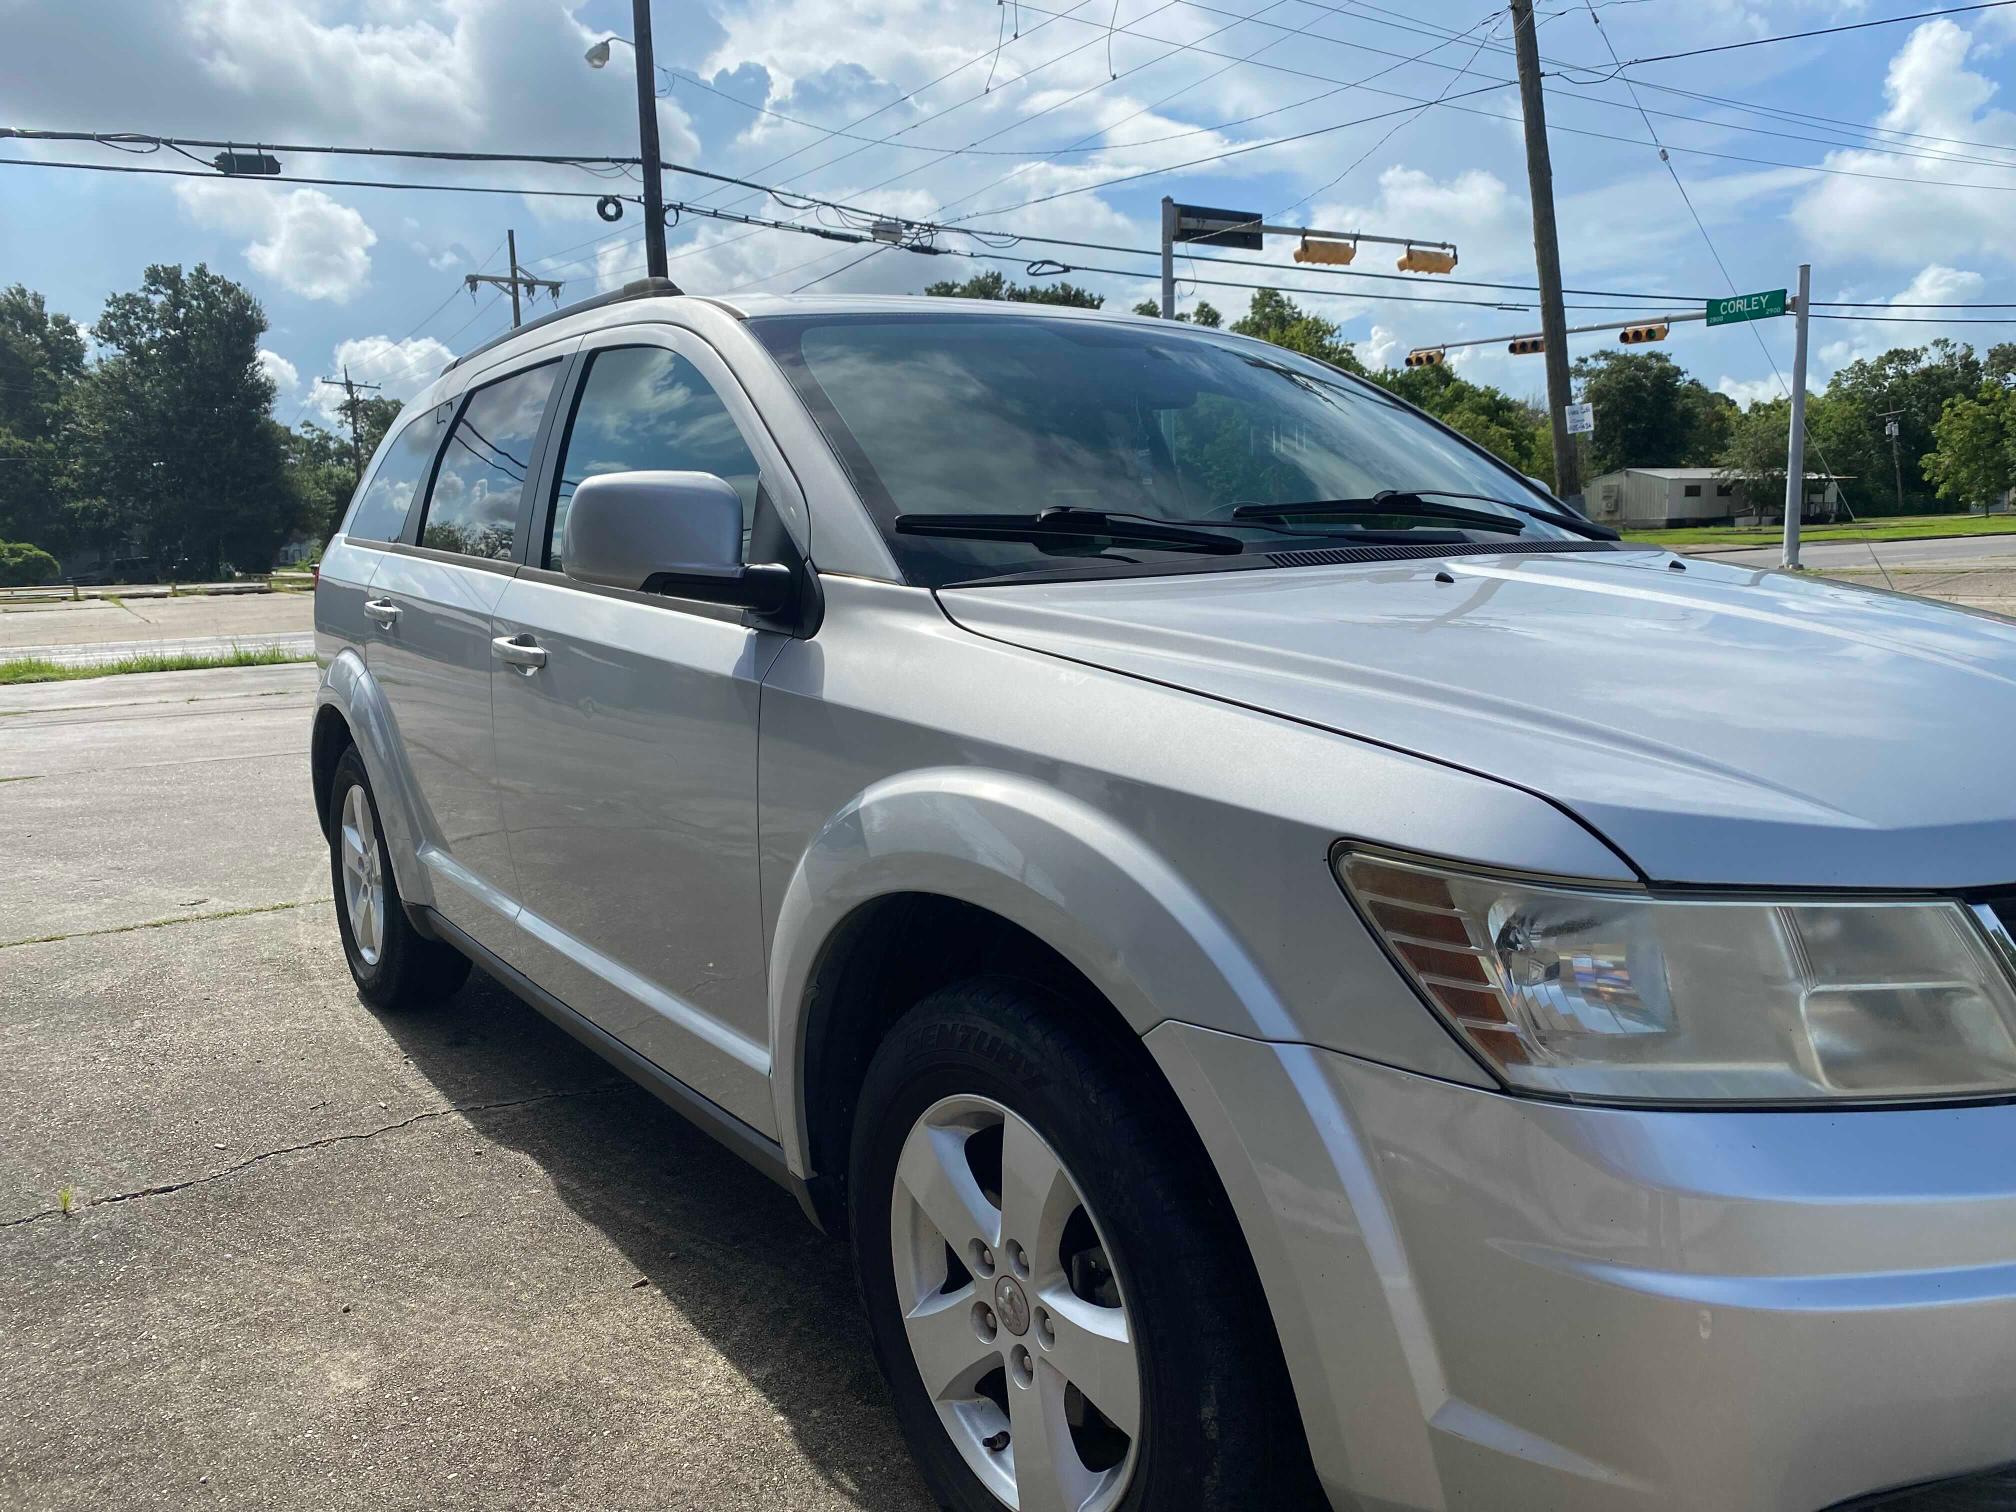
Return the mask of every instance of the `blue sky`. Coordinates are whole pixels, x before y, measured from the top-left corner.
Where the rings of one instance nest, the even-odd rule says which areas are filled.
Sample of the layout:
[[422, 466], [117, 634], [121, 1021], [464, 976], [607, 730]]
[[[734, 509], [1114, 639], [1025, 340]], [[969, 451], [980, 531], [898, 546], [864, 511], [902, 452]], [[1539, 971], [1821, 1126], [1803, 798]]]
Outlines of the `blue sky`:
[[[917, 218], [1152, 249], [1160, 197], [1264, 210], [1271, 219], [1456, 241], [1464, 277], [1531, 283], [1530, 221], [1507, 17], [1479, 0], [1102, 0], [693, 3], [656, 0], [667, 158]], [[1800, 260], [1813, 262], [1817, 300], [2016, 301], [2016, 120], [2008, 94], [2016, 7], [1632, 67], [1642, 102], [1707, 230], [1697, 228], [1623, 82], [1577, 66], [1624, 60], [1925, 9], [1901, 0], [1594, 0], [1539, 0], [1565, 281], [1572, 286], [1697, 297], [1789, 285]], [[599, 73], [582, 61], [590, 42], [629, 30], [623, 0], [1, 0], [0, 125], [296, 142], [498, 151], [634, 153], [634, 73], [627, 48]], [[504, 229], [515, 226], [521, 258], [576, 298], [643, 272], [638, 214], [605, 227], [589, 200], [249, 183], [21, 168], [0, 169], [0, 282], [23, 281], [82, 323], [154, 261], [205, 262], [248, 285], [265, 304], [281, 419], [327, 413], [313, 378], [340, 368], [408, 394], [446, 359], [509, 324], [502, 300], [460, 290], [462, 272], [501, 269]], [[788, 290], [827, 273], [822, 289], [915, 292], [926, 282], [1050, 256], [1139, 273], [1071, 276], [1126, 306], [1155, 292], [1153, 259], [1021, 244], [1001, 263], [860, 250], [688, 217], [671, 233], [672, 273], [689, 291]], [[1396, 363], [1410, 346], [1535, 328], [1530, 311], [1376, 301], [1369, 294], [1490, 297], [1423, 278], [1420, 289], [1298, 271], [1270, 240], [1281, 284], [1341, 324], [1369, 362]], [[1677, 327], [1665, 350], [1706, 381], [1743, 398], [1775, 393], [1791, 352], [1790, 322], [1747, 328]], [[371, 162], [287, 153], [291, 174], [634, 193], [573, 168]], [[1982, 345], [2016, 338], [2016, 325], [1815, 323], [1815, 382], [1852, 357], [1947, 334]], [[819, 213], [671, 174], [666, 195], [816, 225]], [[1539, 361], [1485, 348], [1463, 358], [1464, 372], [1524, 396], [1543, 387]], [[194, 168], [173, 155], [6, 141], [0, 156]], [[1184, 282], [1181, 296], [1237, 314], [1248, 294]], [[1312, 131], [1318, 133], [1168, 173], [1168, 165]], [[1184, 277], [1270, 277], [1183, 261]], [[1366, 247], [1356, 267], [1390, 272], [1391, 250]]]

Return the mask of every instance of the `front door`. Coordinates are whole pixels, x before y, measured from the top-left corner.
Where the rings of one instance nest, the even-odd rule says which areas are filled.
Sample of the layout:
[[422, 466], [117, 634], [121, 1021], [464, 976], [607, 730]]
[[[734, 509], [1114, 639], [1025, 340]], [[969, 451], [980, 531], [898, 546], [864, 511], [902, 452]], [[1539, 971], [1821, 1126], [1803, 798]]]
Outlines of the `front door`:
[[579, 393], [561, 445], [543, 536], [496, 606], [497, 634], [530, 649], [537, 663], [501, 663], [493, 685], [499, 785], [522, 906], [514, 963], [564, 1001], [690, 1087], [765, 1134], [774, 1134], [757, 845], [757, 719], [761, 676], [784, 638], [747, 627], [741, 611], [580, 584], [562, 574], [565, 514], [575, 484], [595, 472], [642, 470], [702, 471], [726, 478], [744, 497], [746, 541], [764, 469], [716, 386], [728, 381], [704, 346], [665, 327], [648, 335], [613, 333], [582, 353]]
[[376, 622], [366, 659], [390, 707], [420, 813], [419, 851], [441, 913], [494, 951], [507, 942], [516, 908], [510, 853], [498, 801], [491, 721], [494, 612], [514, 573], [529, 462], [562, 364], [555, 360], [472, 390], [453, 417], [419, 524], [417, 542], [385, 549], [364, 610]]

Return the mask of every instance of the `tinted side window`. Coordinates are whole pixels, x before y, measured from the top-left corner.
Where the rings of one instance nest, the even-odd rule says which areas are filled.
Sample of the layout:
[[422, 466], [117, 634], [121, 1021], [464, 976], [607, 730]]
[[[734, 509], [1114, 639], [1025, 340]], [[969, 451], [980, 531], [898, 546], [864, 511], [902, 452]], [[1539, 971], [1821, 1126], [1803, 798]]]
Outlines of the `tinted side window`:
[[604, 349], [593, 356], [569, 432], [553, 508], [546, 565], [561, 570], [565, 519], [574, 488], [589, 475], [619, 471], [695, 471], [716, 474], [734, 486], [742, 498], [745, 542], [753, 519], [759, 466], [715, 390], [687, 359], [660, 347]]
[[400, 537], [415, 499], [423, 491], [443, 434], [431, 411], [419, 414], [385, 447], [351, 515], [345, 533], [352, 539], [391, 541]]
[[560, 368], [549, 363], [472, 391], [451, 433], [429, 499], [420, 540], [422, 546], [479, 557], [507, 559], [512, 556], [527, 472], [542, 416]]

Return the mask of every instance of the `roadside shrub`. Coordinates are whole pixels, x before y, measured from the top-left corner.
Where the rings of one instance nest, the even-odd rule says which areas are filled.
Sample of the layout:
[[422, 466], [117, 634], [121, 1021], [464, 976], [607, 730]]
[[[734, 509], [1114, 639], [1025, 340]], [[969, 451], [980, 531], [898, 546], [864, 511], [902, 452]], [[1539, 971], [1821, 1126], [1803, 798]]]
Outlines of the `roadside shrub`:
[[55, 578], [60, 570], [57, 560], [47, 552], [31, 544], [0, 541], [0, 587], [29, 587], [38, 586]]

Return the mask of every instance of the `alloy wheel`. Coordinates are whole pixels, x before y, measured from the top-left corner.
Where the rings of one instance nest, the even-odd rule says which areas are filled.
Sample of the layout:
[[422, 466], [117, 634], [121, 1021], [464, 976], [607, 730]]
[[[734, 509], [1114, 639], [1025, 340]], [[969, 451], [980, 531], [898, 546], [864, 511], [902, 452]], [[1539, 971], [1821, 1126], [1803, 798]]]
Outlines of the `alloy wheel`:
[[383, 950], [385, 893], [381, 857], [372, 808], [363, 786], [352, 784], [345, 795], [338, 835], [345, 908], [357, 953], [366, 966], [376, 966]]
[[1096, 1221], [1068, 1169], [1041, 1136], [1013, 1111], [984, 1097], [960, 1096], [936, 1102], [914, 1124], [897, 1163], [891, 1221], [894, 1274], [904, 1327], [922, 1381], [946, 1430], [973, 1473], [1002, 1503], [1021, 1512], [1106, 1512], [1126, 1494], [1142, 1429], [1142, 1391], [1135, 1330]]

